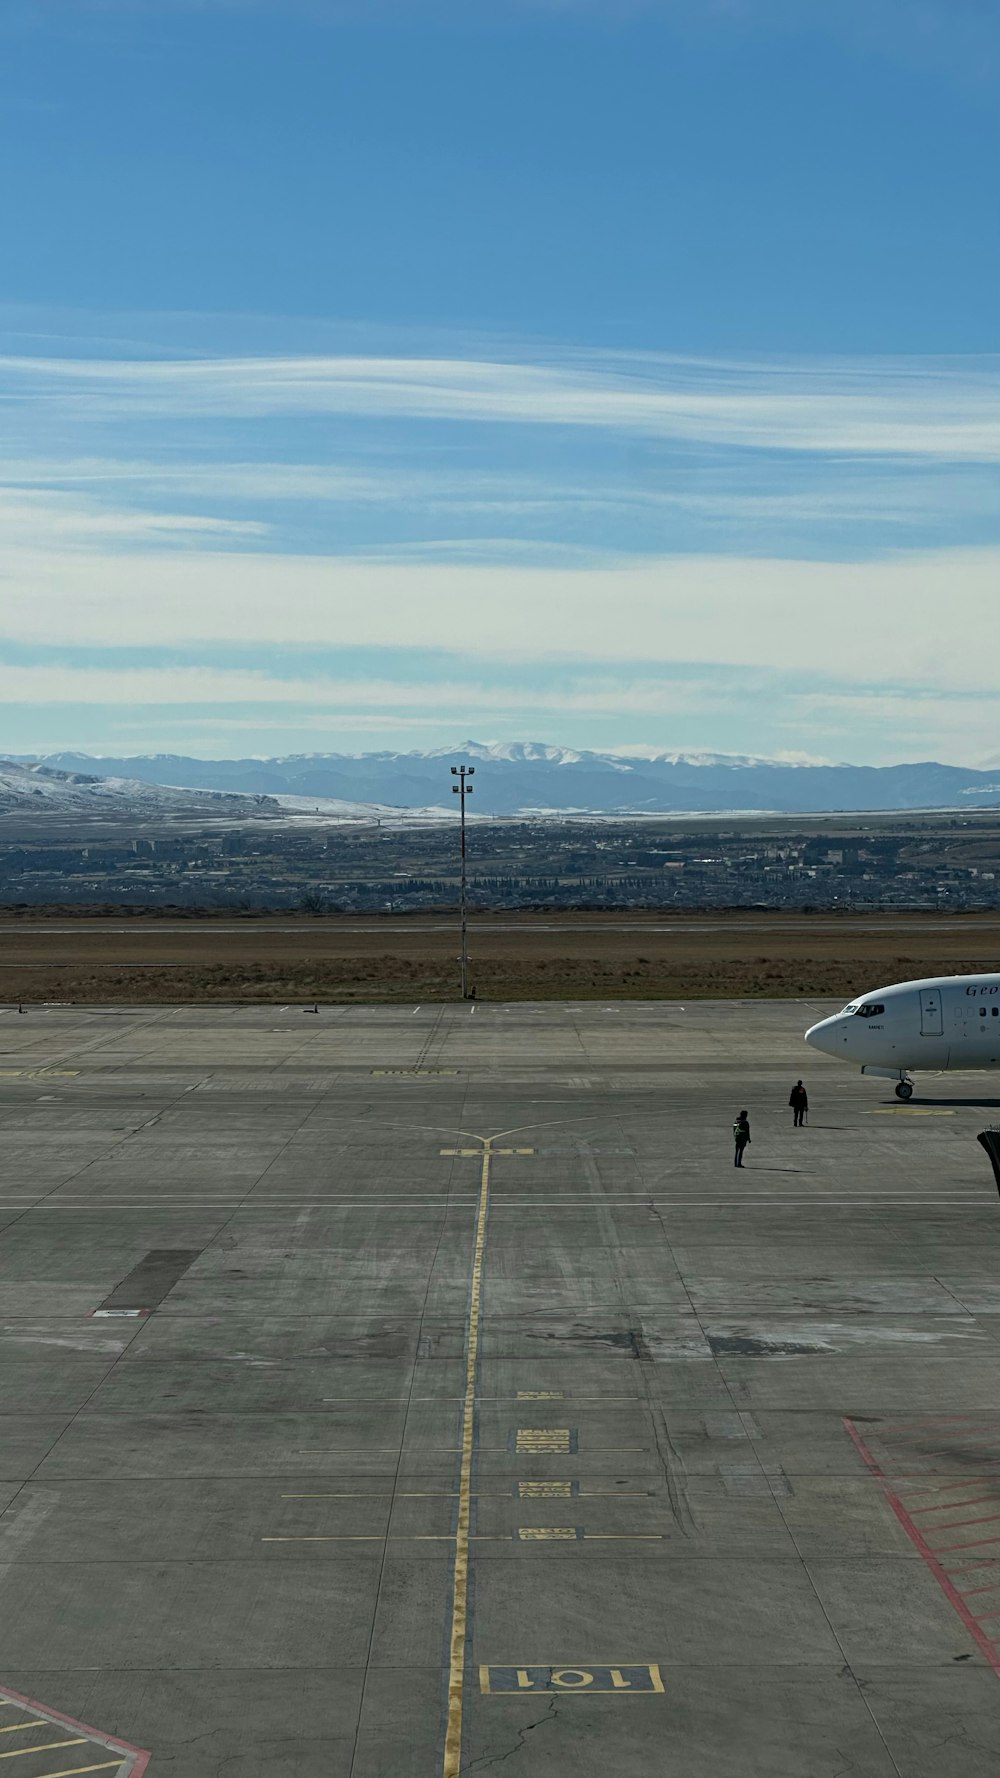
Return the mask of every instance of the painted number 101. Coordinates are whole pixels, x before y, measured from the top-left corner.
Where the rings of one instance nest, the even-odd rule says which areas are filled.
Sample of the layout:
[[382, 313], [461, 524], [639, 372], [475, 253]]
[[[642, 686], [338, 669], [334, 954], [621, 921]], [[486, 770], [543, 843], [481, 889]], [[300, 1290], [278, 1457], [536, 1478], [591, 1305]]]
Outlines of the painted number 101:
[[484, 1666], [480, 1668], [481, 1692], [488, 1694], [538, 1692], [570, 1694], [579, 1693], [641, 1694], [662, 1693], [664, 1688], [659, 1666], [651, 1664], [623, 1664], [614, 1666], [594, 1665], [589, 1668], [532, 1666], [514, 1667]]

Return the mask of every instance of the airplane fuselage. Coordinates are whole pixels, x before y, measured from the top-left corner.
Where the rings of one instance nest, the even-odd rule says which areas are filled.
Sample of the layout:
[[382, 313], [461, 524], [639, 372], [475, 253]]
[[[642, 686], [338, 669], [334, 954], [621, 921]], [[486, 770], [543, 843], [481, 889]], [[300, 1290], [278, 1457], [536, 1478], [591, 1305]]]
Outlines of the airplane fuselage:
[[839, 1013], [812, 1026], [804, 1036], [811, 1046], [860, 1067], [864, 1071], [901, 1082], [900, 1096], [907, 1096], [907, 1076], [914, 1072], [1000, 1069], [1000, 974], [930, 978], [891, 985], [855, 998]]

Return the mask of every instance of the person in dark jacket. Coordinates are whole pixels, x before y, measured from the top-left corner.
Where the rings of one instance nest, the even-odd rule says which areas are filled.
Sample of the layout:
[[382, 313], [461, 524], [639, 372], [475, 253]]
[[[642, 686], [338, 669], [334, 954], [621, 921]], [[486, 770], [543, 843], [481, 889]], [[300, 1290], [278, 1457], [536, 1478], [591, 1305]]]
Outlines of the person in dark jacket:
[[735, 1146], [734, 1165], [738, 1167], [743, 1167], [743, 1154], [746, 1147], [750, 1142], [750, 1128], [747, 1109], [742, 1109], [733, 1125], [733, 1133]]
[[796, 1082], [791, 1092], [789, 1099], [789, 1104], [793, 1109], [793, 1127], [802, 1127], [808, 1108], [808, 1094], [801, 1079]]

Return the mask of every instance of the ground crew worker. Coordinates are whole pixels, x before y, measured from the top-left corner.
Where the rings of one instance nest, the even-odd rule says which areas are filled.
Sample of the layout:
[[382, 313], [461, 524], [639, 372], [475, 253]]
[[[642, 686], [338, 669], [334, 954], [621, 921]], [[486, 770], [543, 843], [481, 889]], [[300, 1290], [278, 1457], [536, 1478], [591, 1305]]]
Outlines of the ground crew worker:
[[750, 1142], [750, 1128], [747, 1109], [743, 1109], [739, 1113], [737, 1118], [733, 1125], [733, 1132], [735, 1147], [734, 1166], [743, 1167], [743, 1155], [745, 1148]]
[[793, 1109], [793, 1127], [802, 1127], [808, 1108], [808, 1096], [802, 1080], [800, 1078], [796, 1083], [791, 1092], [788, 1103]]

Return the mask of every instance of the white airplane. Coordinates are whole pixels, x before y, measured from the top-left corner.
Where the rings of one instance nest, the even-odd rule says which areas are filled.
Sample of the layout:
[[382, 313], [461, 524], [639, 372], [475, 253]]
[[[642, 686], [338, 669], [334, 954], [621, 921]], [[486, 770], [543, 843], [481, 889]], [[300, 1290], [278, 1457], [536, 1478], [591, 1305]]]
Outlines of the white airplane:
[[862, 1074], [896, 1080], [896, 1096], [907, 1101], [913, 1094], [913, 1071], [945, 1072], [1000, 1068], [1000, 974], [930, 978], [891, 985], [852, 1001], [839, 1013], [821, 1021], [805, 1032], [806, 1043], [830, 1055], [860, 1065]]

